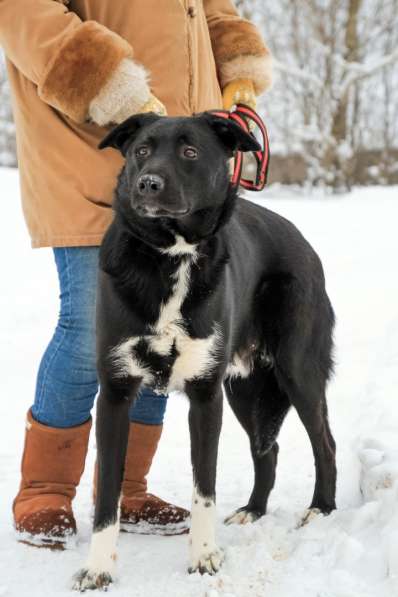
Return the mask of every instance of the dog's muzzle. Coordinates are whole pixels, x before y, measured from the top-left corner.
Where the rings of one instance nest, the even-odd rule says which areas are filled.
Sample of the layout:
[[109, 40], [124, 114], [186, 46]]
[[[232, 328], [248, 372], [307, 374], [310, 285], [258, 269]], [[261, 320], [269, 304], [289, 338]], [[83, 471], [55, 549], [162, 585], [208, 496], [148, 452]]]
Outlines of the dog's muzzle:
[[188, 214], [189, 208], [185, 203], [181, 202], [177, 205], [169, 201], [165, 191], [166, 183], [164, 178], [156, 174], [144, 174], [139, 177], [136, 183], [136, 203], [135, 208], [142, 216], [151, 217], [161, 217], [178, 218]]

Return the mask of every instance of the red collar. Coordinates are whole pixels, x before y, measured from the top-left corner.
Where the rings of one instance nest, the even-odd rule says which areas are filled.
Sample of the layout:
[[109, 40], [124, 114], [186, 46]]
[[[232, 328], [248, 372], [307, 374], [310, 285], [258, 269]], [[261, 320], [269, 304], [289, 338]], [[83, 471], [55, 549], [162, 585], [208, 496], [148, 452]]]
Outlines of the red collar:
[[234, 172], [231, 179], [232, 184], [239, 185], [248, 190], [255, 191], [260, 191], [264, 189], [267, 181], [268, 168], [270, 159], [269, 140], [267, 130], [265, 124], [259, 115], [251, 108], [243, 104], [238, 104], [233, 112], [222, 110], [213, 110], [211, 113], [221, 117], [235, 121], [246, 132], [253, 135], [250, 130], [248, 121], [253, 121], [258, 127], [262, 135], [263, 144], [263, 149], [253, 152], [257, 163], [256, 179], [253, 181], [242, 178], [243, 158], [243, 154], [240, 150], [236, 152], [235, 157]]

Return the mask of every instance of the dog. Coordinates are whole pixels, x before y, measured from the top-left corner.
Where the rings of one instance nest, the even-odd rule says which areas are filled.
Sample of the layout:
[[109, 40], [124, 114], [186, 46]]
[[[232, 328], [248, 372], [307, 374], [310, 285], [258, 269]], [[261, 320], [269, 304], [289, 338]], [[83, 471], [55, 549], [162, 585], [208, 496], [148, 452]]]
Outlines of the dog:
[[327, 514], [335, 508], [336, 467], [335, 462], [335, 443], [329, 427], [325, 391], [332, 369], [334, 312], [326, 292], [322, 265], [317, 255], [293, 224], [271, 211], [239, 197], [237, 188], [231, 184], [229, 162], [236, 151], [258, 151], [259, 143], [235, 123], [206, 112], [192, 117], [159, 117], [152, 113], [134, 116], [112, 130], [101, 143], [100, 148], [117, 148], [126, 159], [115, 191], [114, 218], [101, 245], [97, 313], [97, 344], [100, 391], [97, 409], [98, 485], [92, 541], [86, 565], [76, 574], [74, 588], [81, 590], [107, 587], [114, 577], [118, 528], [118, 508], [129, 427], [128, 411], [142, 383], [161, 392], [184, 391], [190, 401], [189, 420], [194, 487], [191, 516], [189, 572], [217, 573], [224, 559], [215, 538], [215, 490], [217, 451], [222, 419], [223, 386], [232, 409], [249, 437], [255, 475], [254, 486], [247, 504], [234, 512], [225, 522], [236, 523], [253, 522], [265, 514], [268, 497], [274, 484], [278, 450], [277, 437], [285, 416], [292, 405], [297, 411], [311, 441], [315, 460], [316, 478], [311, 508]]

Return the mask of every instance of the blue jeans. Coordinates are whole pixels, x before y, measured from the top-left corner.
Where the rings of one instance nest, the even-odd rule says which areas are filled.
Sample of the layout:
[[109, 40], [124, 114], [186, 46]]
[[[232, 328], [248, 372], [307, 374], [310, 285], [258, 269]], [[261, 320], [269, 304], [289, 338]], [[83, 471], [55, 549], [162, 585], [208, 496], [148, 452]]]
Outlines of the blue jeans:
[[[58, 323], [53, 336], [42, 358], [39, 369], [32, 415], [40, 423], [54, 427], [66, 428], [82, 424], [88, 420], [98, 389], [96, 366], [95, 311], [98, 259], [98, 247], [69, 247], [53, 249], [58, 272], [60, 291], [60, 311]], [[143, 388], [130, 411], [130, 421], [153, 425], [162, 424], [167, 402], [167, 396], [156, 394], [147, 388]]]

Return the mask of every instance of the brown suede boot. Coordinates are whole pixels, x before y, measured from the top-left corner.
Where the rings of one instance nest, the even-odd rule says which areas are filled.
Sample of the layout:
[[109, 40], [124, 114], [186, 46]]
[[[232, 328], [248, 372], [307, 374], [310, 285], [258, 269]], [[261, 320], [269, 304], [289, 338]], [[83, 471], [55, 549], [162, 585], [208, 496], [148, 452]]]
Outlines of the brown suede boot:
[[14, 522], [20, 541], [33, 545], [58, 549], [64, 548], [67, 537], [76, 533], [76, 524], [72, 509], [71, 503], [76, 493], [76, 488], [83, 472], [91, 425], [91, 420], [82, 425], [65, 429], [55, 428], [43, 425], [34, 420], [29, 410], [27, 417], [25, 443], [21, 469], [22, 477], [19, 491], [13, 503]]
[[[122, 488], [122, 494], [120, 520], [120, 527], [121, 531], [145, 534], [176, 535], [187, 533], [189, 529], [188, 520], [190, 512], [184, 508], [173, 505], [147, 492], [147, 482], [146, 477], [150, 469], [154, 455], [156, 451], [163, 427], [162, 425], [148, 425], [137, 423], [130, 423], [128, 446], [126, 457], [124, 478]], [[93, 496], [95, 502], [97, 467], [94, 476], [94, 487]]]
[[162, 433], [163, 425], [148, 425], [136, 423], [130, 423], [128, 447], [126, 458], [124, 478], [122, 488], [122, 493], [120, 525], [122, 531], [150, 534], [176, 535], [189, 532], [188, 519], [191, 513], [183, 508], [170, 504], [151, 494], [147, 493], [147, 482], [146, 477], [149, 471]]

